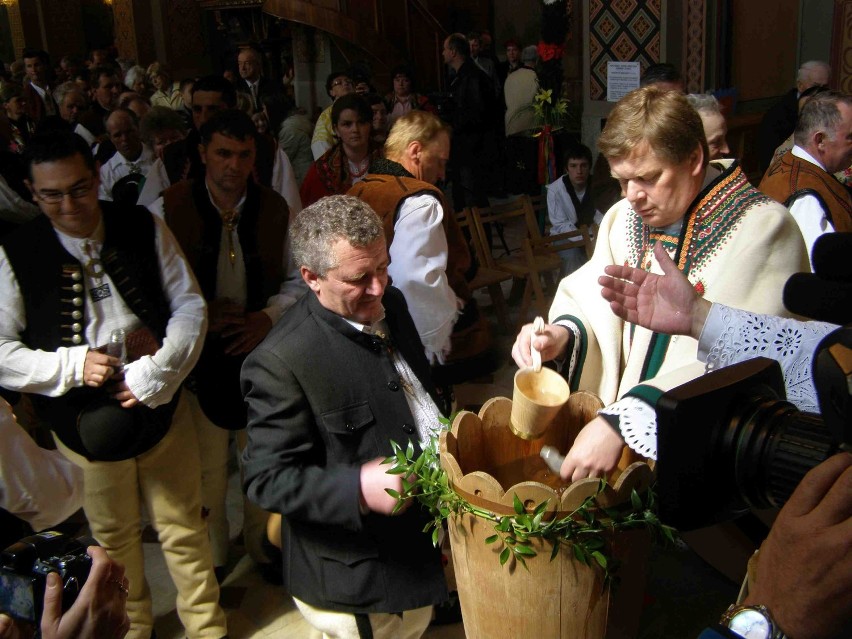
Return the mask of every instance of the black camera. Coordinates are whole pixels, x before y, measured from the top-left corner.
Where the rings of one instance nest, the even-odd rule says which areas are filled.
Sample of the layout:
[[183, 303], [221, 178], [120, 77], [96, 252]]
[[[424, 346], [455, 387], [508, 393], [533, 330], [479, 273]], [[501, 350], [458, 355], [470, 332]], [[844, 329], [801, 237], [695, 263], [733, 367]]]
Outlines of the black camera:
[[737, 517], [751, 508], [782, 507], [806, 473], [833, 454], [852, 445], [852, 262], [847, 258], [852, 250], [852, 232], [823, 234], [815, 242], [811, 256], [814, 272], [794, 274], [784, 286], [784, 305], [793, 313], [839, 326], [823, 338], [811, 358], [812, 378], [819, 402], [819, 414], [805, 413], [786, 401], [786, 389], [779, 364], [759, 357], [710, 373], [665, 393], [657, 402], [658, 448], [657, 464], [660, 519], [684, 532]]
[[804, 413], [786, 400], [784, 381], [778, 362], [760, 357], [704, 375], [663, 395], [657, 403], [657, 485], [661, 519], [676, 528], [686, 531], [734, 518], [753, 508], [781, 508], [807, 472], [841, 449], [852, 445], [852, 325], [836, 329], [822, 340], [813, 359], [813, 377], [820, 404], [820, 414]]
[[22, 621], [39, 625], [41, 618], [47, 575], [51, 572], [59, 573], [63, 586], [62, 607], [63, 613], [71, 606], [88, 578], [92, 562], [86, 551], [88, 546], [98, 544], [90, 537], [72, 538], [58, 531], [46, 531], [22, 539], [8, 547], [0, 555], [0, 611]]

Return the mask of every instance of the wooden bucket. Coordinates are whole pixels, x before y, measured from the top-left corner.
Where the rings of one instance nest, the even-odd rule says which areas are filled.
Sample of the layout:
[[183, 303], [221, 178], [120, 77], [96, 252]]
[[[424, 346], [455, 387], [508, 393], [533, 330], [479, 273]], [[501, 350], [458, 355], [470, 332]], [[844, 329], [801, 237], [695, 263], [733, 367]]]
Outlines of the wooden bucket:
[[[622, 562], [617, 574], [621, 583], [613, 590], [604, 587], [604, 573], [598, 566], [589, 567], [575, 559], [569, 547], [563, 547], [552, 562], [550, 543], [536, 538], [531, 544], [537, 556], [526, 558], [526, 568], [511, 558], [502, 567], [498, 558], [503, 548], [501, 542], [486, 544], [485, 539], [495, 534], [493, 522], [467, 513], [447, 519], [452, 556], [467, 639], [490, 639], [503, 636], [534, 637], [538, 639], [608, 639], [636, 637], [640, 618], [650, 540], [645, 529], [615, 533], [611, 538], [611, 555]], [[581, 427], [594, 417], [602, 402], [591, 393], [579, 392], [573, 394], [558, 418], [541, 440], [526, 441], [513, 435], [508, 427], [512, 402], [506, 398], [494, 398], [485, 404], [478, 415], [468, 412], [458, 413], [451, 430], [440, 435], [441, 463], [455, 492], [477, 507], [499, 515], [514, 515], [513, 496], [517, 495], [529, 513], [546, 499], [555, 516], [567, 515], [598, 490], [598, 479], [585, 479], [567, 486], [539, 460], [538, 453], [543, 445], [550, 444], [565, 452]], [[632, 489], [646, 490], [654, 474], [645, 462], [635, 462], [625, 453], [619, 468], [608, 480], [610, 484], [597, 499], [605, 508], [629, 500]]]

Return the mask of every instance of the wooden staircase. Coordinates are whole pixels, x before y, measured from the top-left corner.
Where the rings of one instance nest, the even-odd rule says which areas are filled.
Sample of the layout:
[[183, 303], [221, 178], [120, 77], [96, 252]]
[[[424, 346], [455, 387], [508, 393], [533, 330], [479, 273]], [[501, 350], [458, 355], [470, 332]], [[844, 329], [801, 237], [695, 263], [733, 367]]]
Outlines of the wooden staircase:
[[417, 71], [419, 86], [443, 87], [444, 68], [441, 56], [442, 45], [447, 33], [442, 25], [421, 0], [264, 0], [262, 10], [276, 17], [310, 26], [326, 32], [334, 38], [349, 43], [371, 56], [377, 63], [377, 70], [381, 75], [400, 63], [411, 63]]

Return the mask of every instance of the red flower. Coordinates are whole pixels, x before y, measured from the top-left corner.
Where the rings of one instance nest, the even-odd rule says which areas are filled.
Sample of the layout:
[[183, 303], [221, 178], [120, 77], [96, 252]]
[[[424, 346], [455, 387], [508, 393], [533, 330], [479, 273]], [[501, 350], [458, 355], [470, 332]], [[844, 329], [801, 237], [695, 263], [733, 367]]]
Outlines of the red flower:
[[540, 41], [537, 46], [537, 51], [540, 59], [545, 62], [555, 59], [559, 59], [563, 56], [564, 50], [564, 45], [547, 43]]

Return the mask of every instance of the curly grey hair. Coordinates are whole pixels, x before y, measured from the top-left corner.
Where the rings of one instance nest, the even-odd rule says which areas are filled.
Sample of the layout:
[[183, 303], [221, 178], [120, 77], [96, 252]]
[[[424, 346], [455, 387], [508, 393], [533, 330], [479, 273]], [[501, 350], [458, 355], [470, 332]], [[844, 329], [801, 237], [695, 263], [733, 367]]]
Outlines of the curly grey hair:
[[369, 246], [385, 235], [381, 219], [369, 205], [356, 197], [344, 195], [333, 195], [321, 199], [301, 211], [296, 217], [290, 230], [293, 256], [296, 264], [324, 278], [330, 270], [338, 266], [332, 247], [337, 240], [346, 240], [351, 246], [359, 248]]

